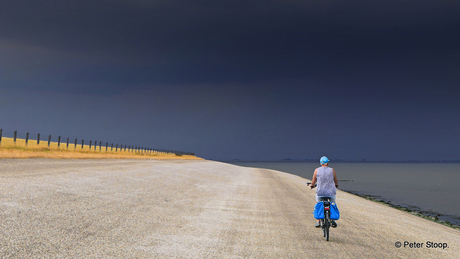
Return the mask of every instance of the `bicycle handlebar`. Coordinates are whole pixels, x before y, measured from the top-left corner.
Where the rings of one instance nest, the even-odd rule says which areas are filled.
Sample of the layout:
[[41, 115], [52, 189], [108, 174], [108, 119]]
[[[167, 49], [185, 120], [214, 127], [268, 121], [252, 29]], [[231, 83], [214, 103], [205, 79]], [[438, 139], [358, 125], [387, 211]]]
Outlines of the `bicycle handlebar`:
[[[311, 186], [311, 182], [308, 182], [305, 184], [311, 188], [314, 188], [318, 185], [316, 184], [313, 186]], [[339, 185], [335, 185], [336, 187], [337, 189]]]

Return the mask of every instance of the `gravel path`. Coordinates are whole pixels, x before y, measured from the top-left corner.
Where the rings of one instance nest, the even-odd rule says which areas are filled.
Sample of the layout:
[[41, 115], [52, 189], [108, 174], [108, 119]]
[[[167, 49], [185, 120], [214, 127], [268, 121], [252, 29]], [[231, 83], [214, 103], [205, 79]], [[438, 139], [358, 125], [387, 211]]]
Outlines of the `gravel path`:
[[[332, 229], [330, 241], [325, 241], [320, 230], [314, 228], [315, 221], [312, 215], [315, 193], [305, 186], [306, 179], [273, 170], [240, 167], [223, 163], [207, 161], [109, 160], [50, 160], [44, 159], [0, 160], [0, 258], [248, 258], [457, 258], [460, 253], [460, 231], [342, 192], [338, 193], [337, 200], [341, 214], [338, 228]], [[445, 244], [445, 248], [428, 248], [429, 242]], [[419, 248], [409, 248], [414, 242], [419, 243]], [[401, 248], [394, 247], [397, 241], [403, 242]]]

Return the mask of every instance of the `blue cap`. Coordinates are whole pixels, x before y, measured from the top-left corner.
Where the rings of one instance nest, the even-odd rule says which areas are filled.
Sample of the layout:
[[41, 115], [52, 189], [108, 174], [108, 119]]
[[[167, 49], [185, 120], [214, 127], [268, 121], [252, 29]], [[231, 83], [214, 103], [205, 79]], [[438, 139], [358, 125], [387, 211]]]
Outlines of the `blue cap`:
[[327, 164], [329, 161], [329, 159], [325, 156], [324, 156], [320, 158], [320, 163], [323, 164]]

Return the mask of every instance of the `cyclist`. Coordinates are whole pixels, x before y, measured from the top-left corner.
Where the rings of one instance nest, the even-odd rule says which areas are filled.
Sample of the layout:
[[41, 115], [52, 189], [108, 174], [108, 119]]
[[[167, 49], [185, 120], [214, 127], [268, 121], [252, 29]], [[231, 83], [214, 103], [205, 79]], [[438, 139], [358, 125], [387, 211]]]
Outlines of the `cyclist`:
[[[321, 167], [315, 169], [310, 187], [313, 188], [317, 187], [316, 192], [316, 202], [320, 202], [320, 197], [331, 197], [330, 201], [335, 204], [336, 194], [336, 189], [338, 186], [338, 182], [336, 174], [333, 168], [328, 167], [329, 160], [326, 156], [322, 156], [320, 160]], [[320, 227], [319, 219], [315, 225], [316, 229]], [[337, 227], [336, 221], [332, 221], [332, 227]]]

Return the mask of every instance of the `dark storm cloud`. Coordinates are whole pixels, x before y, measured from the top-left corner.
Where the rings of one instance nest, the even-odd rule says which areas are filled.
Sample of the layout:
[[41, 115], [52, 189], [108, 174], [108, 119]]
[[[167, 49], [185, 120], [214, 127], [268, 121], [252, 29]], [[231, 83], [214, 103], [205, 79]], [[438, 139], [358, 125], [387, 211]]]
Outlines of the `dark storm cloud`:
[[[73, 56], [69, 63], [54, 64], [59, 72], [86, 82], [128, 83], [135, 84], [150, 82], [168, 83], [233, 82], [282, 79], [286, 78], [323, 77], [333, 73], [365, 72], [365, 68], [372, 64], [406, 66], [400, 59], [406, 58], [413, 59], [412, 55], [425, 52], [429, 55], [445, 55], [458, 46], [460, 36], [454, 32], [460, 25], [456, 16], [459, 4], [453, 2], [413, 1], [386, 1], [380, 4], [358, 1], [346, 4], [329, 1], [133, 1], [79, 1], [71, 4], [58, 1], [4, 1], [2, 5], [0, 19], [2, 40], [33, 45], [44, 49], [64, 52]], [[413, 67], [414, 73], [432, 66]], [[421, 66], [410, 61], [409, 65]], [[439, 70], [449, 69], [443, 65]], [[458, 56], [458, 52], [449, 54]]]

